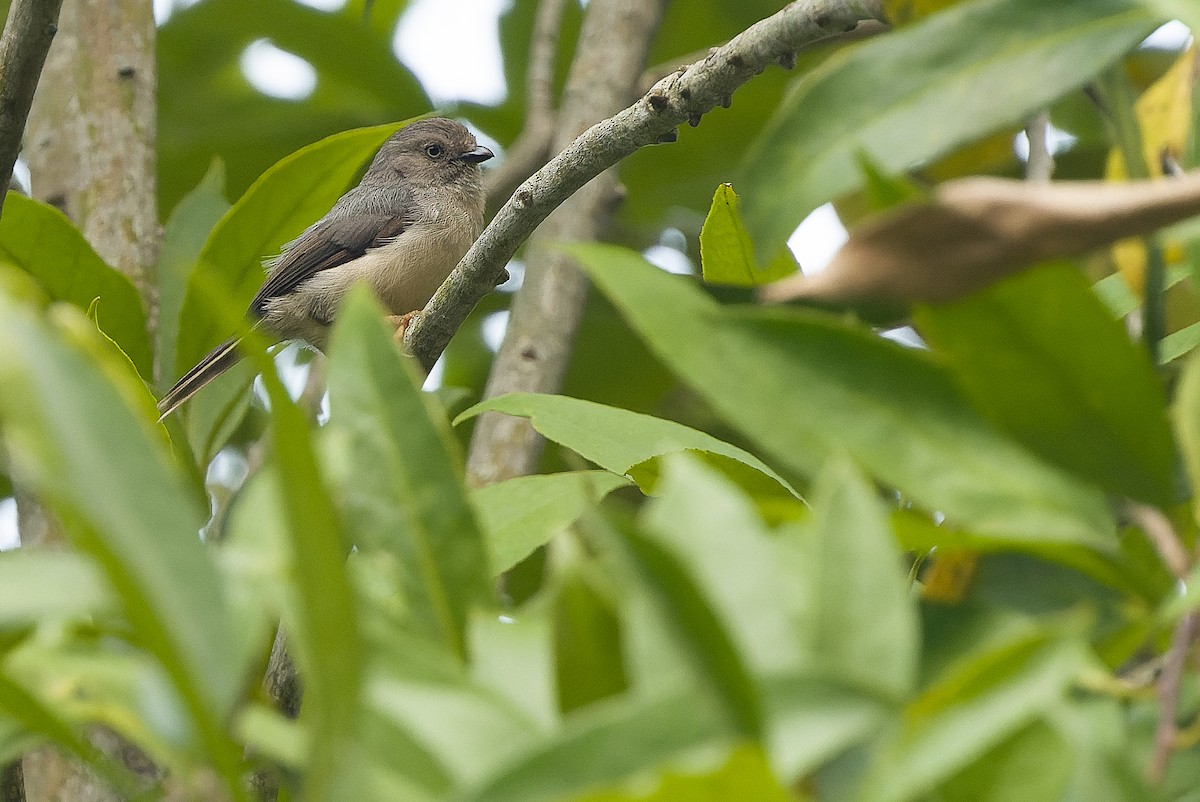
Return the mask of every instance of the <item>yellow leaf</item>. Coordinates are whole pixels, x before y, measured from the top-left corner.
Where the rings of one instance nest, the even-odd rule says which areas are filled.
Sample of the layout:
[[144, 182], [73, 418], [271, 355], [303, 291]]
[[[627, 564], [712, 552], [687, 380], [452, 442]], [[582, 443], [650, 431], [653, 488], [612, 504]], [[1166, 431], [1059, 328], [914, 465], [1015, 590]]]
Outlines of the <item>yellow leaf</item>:
[[[1177, 156], [1185, 149], [1191, 127], [1193, 86], [1195, 81], [1197, 50], [1193, 43], [1168, 70], [1139, 97], [1134, 106], [1141, 133], [1144, 159], [1152, 177], [1163, 176], [1161, 160], [1164, 151]], [[1142, 296], [1147, 255], [1144, 244], [1138, 238], [1119, 242], [1112, 247], [1112, 257], [1118, 271], [1138, 297]], [[1124, 180], [1129, 176], [1122, 154], [1115, 148], [1109, 152], [1106, 175], [1111, 180]], [[1168, 245], [1165, 250], [1170, 254], [1182, 255], [1181, 248]]]

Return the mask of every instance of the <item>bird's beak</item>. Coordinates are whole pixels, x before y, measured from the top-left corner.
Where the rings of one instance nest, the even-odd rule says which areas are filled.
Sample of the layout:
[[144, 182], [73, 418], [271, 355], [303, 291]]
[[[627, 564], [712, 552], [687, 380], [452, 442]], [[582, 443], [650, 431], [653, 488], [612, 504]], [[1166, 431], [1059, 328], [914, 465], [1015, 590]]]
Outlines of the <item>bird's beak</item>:
[[483, 162], [494, 157], [494, 153], [488, 148], [483, 146], [479, 146], [472, 150], [462, 155], [461, 159], [469, 163], [476, 164]]

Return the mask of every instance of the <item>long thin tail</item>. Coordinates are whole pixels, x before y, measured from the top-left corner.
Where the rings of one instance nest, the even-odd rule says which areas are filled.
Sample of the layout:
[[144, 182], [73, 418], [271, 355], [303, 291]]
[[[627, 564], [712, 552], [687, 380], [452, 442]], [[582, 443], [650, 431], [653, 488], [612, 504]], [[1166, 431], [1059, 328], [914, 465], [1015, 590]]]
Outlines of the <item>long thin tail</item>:
[[242, 358], [237, 348], [240, 343], [240, 338], [231, 338], [215, 348], [204, 357], [169, 390], [157, 404], [160, 415], [160, 422], [177, 409], [203, 387], [229, 369]]

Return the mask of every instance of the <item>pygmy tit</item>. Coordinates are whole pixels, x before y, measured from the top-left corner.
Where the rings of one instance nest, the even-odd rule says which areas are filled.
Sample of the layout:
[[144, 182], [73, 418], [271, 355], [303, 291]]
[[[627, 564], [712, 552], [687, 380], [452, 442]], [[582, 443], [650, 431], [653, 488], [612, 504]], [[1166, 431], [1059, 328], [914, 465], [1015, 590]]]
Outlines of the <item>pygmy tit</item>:
[[[266, 281], [252, 301], [248, 313], [258, 326], [280, 340], [300, 339], [324, 351], [335, 312], [351, 286], [360, 280], [368, 284], [386, 308], [395, 316], [422, 309], [483, 230], [484, 194], [480, 164], [495, 154], [479, 145], [465, 126], [446, 118], [419, 120], [397, 131], [382, 145], [359, 184], [342, 196], [328, 213], [283, 248], [282, 253], [270, 263]], [[163, 418], [239, 360], [237, 337], [218, 345], [174, 385], [157, 404]]]

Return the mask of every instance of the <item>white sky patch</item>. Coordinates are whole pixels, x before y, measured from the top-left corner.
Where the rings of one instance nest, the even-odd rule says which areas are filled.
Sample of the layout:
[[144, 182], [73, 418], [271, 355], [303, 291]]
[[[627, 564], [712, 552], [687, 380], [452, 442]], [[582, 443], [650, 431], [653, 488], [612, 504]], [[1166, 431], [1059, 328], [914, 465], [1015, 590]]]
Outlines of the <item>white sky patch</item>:
[[[1070, 149], [1079, 139], [1068, 132], [1050, 125], [1047, 132], [1047, 143], [1053, 155], [1057, 155]], [[1027, 162], [1029, 154], [1029, 141], [1026, 133], [1023, 129], [1015, 135], [1013, 145], [1015, 154], [1023, 162]]]
[[1190, 30], [1186, 25], [1176, 19], [1161, 26], [1142, 42], [1141, 46], [1147, 48], [1170, 50], [1181, 50], [1186, 44], [1191, 35]]
[[17, 511], [15, 499], [10, 497], [0, 500], [0, 550], [6, 550], [16, 548], [19, 544]]
[[502, 310], [493, 313], [484, 318], [481, 328], [481, 335], [486, 345], [493, 353], [498, 352], [506, 333], [510, 315], [509, 310]]
[[788, 244], [800, 265], [803, 272], [810, 275], [825, 268], [849, 237], [832, 204], [827, 203], [812, 212], [796, 229], [788, 240]]
[[[505, 98], [507, 89], [503, 74], [498, 34], [498, 18], [509, 7], [511, 0], [413, 0], [401, 19], [393, 44], [396, 55], [417, 77], [436, 106], [456, 101], [468, 101], [484, 104], [497, 104]], [[455, 28], [452, 36], [447, 31], [451, 24]]]
[[316, 71], [308, 61], [294, 54], [279, 48], [266, 39], [259, 39], [252, 43], [243, 51], [240, 63], [243, 74], [255, 89], [268, 96], [290, 100], [302, 100], [311, 95], [315, 88], [317, 79]]
[[298, 3], [318, 10], [329, 12], [338, 11], [345, 7], [347, 0], [294, 0]]

